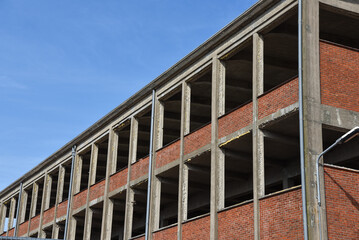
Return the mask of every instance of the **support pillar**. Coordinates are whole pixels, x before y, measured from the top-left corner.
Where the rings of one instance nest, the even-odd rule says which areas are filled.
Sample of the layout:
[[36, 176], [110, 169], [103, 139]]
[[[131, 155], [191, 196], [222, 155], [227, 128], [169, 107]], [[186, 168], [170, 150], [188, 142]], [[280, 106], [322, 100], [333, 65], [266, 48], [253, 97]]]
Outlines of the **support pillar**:
[[38, 183], [34, 183], [33, 186], [32, 193], [31, 204], [30, 208], [29, 221], [27, 233], [27, 236], [29, 236], [31, 223], [32, 218], [34, 217], [36, 212], [36, 208], [38, 197], [38, 190], [39, 188]]
[[118, 154], [117, 153], [117, 148], [116, 151], [113, 151], [113, 145], [115, 141], [116, 138], [117, 140], [116, 134], [112, 128], [111, 128], [109, 133], [107, 162], [106, 167], [106, 171], [105, 184], [103, 214], [102, 218], [101, 235], [101, 239], [106, 240], [111, 240], [112, 225], [113, 211], [114, 205], [113, 201], [109, 198], [109, 191], [110, 175], [112, 174], [113, 166], [115, 166], [115, 160], [114, 155]]
[[10, 229], [13, 228], [14, 223], [15, 213], [16, 204], [17, 200], [15, 198], [11, 198], [10, 203], [9, 217], [8, 224], [7, 236], [9, 236], [8, 234]]
[[125, 221], [124, 222], [124, 239], [128, 239], [131, 238], [132, 233], [133, 213], [134, 193], [133, 188], [132, 190], [130, 186], [131, 176], [131, 169], [132, 163], [136, 162], [137, 141], [138, 133], [138, 120], [134, 117], [131, 118], [130, 134], [129, 155], [128, 167], [127, 182], [126, 189], [127, 187], [126, 196]]
[[19, 225], [27, 220], [26, 218], [25, 220], [26, 208], [28, 206], [26, 206], [28, 198], [28, 192], [24, 189], [23, 188], [22, 193], [20, 207], [19, 211], [19, 215], [17, 221], [18, 221], [18, 225]]
[[218, 238], [218, 210], [224, 208], [224, 195], [223, 197], [224, 189], [224, 167], [223, 163], [224, 159], [224, 155], [218, 145], [218, 117], [224, 114], [225, 110], [225, 67], [223, 62], [217, 58], [213, 58], [212, 77], [212, 86], [211, 129], [211, 175], [210, 180], [211, 184], [210, 189], [210, 239], [214, 240]]
[[61, 165], [59, 165], [59, 170], [57, 186], [56, 196], [55, 205], [54, 220], [54, 224], [52, 234], [52, 238], [57, 240], [59, 232], [59, 227], [56, 223], [56, 219], [58, 207], [58, 205], [61, 201], [62, 202], [63, 191], [65, 179], [65, 168]]
[[4, 229], [6, 214], [7, 208], [5, 204], [2, 201], [0, 204], [0, 233], [1, 235], [4, 231]]
[[262, 132], [258, 126], [258, 96], [263, 93], [264, 85], [264, 45], [263, 38], [257, 32], [253, 36], [253, 99], [252, 97], [253, 105], [253, 131], [252, 135], [253, 139], [253, 186], [254, 208], [254, 239], [260, 239], [260, 219], [259, 198], [265, 195], [264, 168], [264, 137]]
[[188, 191], [188, 167], [184, 163], [184, 136], [190, 132], [190, 120], [191, 90], [190, 86], [187, 82], [183, 82], [182, 85], [181, 110], [181, 117], [180, 140], [180, 152], [179, 175], [179, 180], [178, 203], [178, 216], [177, 239], [180, 240], [182, 239], [182, 222], [187, 219]]
[[[302, 51], [303, 57], [302, 66], [303, 84], [302, 88], [303, 92], [303, 121], [304, 153], [305, 176], [307, 213], [308, 235], [309, 239], [320, 239], [320, 235], [323, 239], [327, 239], [327, 234], [325, 202], [324, 201], [321, 210], [321, 226], [319, 226], [319, 216], [316, 192], [316, 173], [315, 168], [317, 156], [322, 152], [322, 133], [321, 116], [320, 83], [320, 69], [319, 46], [319, 0], [303, 0], [303, 8], [302, 13], [303, 19], [302, 30]], [[322, 199], [325, 201], [324, 192], [322, 188]], [[323, 169], [320, 167], [320, 173], [323, 177]]]
[[40, 214], [40, 221], [38, 231], [38, 238], [46, 238], [46, 235], [42, 228], [43, 228], [43, 214], [46, 209], [48, 209], [50, 200], [51, 189], [51, 185], [52, 181], [51, 177], [47, 172], [45, 173], [43, 191], [42, 198]]

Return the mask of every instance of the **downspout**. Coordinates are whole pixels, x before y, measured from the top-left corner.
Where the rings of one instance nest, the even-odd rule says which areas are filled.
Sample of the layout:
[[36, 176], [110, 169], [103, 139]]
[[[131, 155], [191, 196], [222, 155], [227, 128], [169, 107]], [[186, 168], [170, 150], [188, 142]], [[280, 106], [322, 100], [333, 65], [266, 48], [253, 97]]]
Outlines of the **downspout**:
[[68, 199], [67, 210], [65, 226], [64, 233], [64, 240], [68, 239], [67, 238], [68, 227], [69, 219], [70, 210], [72, 194], [72, 185], [73, 181], [74, 167], [76, 152], [76, 144], [72, 149], [72, 161], [71, 168], [70, 181], [69, 186]]
[[303, 41], [302, 32], [302, 23], [303, 19], [302, 15], [303, 5], [302, 0], [298, 0], [298, 81], [299, 87], [298, 85], [299, 91], [299, 126], [300, 148], [300, 163], [301, 173], [302, 199], [303, 219], [304, 235], [304, 239], [307, 240], [308, 238], [307, 210], [306, 193], [305, 159], [304, 146], [304, 137], [303, 114], [303, 78], [302, 73], [303, 69], [302, 64], [303, 59], [302, 46], [302, 39]]
[[152, 95], [152, 101], [151, 120], [150, 137], [150, 141], [149, 160], [148, 179], [147, 199], [146, 216], [145, 235], [145, 240], [149, 240], [149, 228], [150, 220], [149, 222], [150, 208], [150, 202], [151, 190], [152, 172], [152, 168], [153, 148], [154, 128], [154, 120], [155, 102], [155, 98], [156, 92], [153, 88]]
[[17, 206], [16, 217], [16, 222], [14, 231], [14, 235], [16, 238], [18, 233], [19, 219], [19, 211], [21, 203], [22, 193], [23, 184], [21, 181], [20, 186], [20, 188], [18, 200]]

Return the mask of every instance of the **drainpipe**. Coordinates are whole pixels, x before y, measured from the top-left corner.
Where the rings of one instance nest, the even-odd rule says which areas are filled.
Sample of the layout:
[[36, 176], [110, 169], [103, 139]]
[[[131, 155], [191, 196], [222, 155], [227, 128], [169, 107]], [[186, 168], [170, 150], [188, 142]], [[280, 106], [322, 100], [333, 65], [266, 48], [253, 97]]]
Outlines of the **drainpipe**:
[[14, 235], [16, 238], [18, 233], [19, 219], [19, 211], [21, 203], [22, 193], [23, 184], [21, 181], [20, 186], [20, 188], [18, 200], [17, 206], [16, 217], [16, 222], [14, 231]]
[[76, 144], [72, 149], [72, 161], [71, 168], [70, 181], [69, 186], [68, 199], [67, 210], [65, 226], [64, 235], [64, 240], [68, 239], [67, 238], [68, 227], [69, 219], [70, 210], [72, 194], [72, 185], [73, 181], [74, 167], [76, 152]]
[[155, 101], [155, 96], [156, 92], [154, 89], [152, 92], [152, 101], [151, 120], [150, 139], [149, 161], [148, 178], [147, 200], [146, 215], [145, 235], [145, 240], [148, 240], [149, 238], [149, 227], [150, 221], [149, 217], [150, 213], [150, 198], [151, 194], [152, 166], [153, 148], [154, 128], [154, 121]]
[[308, 240], [308, 234], [307, 213], [306, 190], [305, 162], [304, 143], [304, 137], [303, 114], [303, 80], [302, 73], [303, 69], [302, 64], [303, 59], [302, 46], [302, 39], [303, 41], [302, 32], [302, 20], [303, 22], [302, 13], [303, 5], [302, 0], [298, 0], [298, 66], [299, 102], [299, 126], [300, 148], [300, 161], [301, 175], [302, 197], [303, 220], [304, 234], [304, 240]]

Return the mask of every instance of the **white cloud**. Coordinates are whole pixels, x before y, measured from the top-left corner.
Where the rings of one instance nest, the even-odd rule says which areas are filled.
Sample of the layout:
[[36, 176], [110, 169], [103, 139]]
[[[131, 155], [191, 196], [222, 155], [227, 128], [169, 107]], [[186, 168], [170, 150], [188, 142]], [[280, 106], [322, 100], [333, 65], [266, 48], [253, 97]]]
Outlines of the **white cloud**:
[[21, 83], [14, 81], [13, 81], [6, 76], [0, 76], [0, 88], [11, 89], [21, 89], [19, 90], [27, 89], [27, 86]]

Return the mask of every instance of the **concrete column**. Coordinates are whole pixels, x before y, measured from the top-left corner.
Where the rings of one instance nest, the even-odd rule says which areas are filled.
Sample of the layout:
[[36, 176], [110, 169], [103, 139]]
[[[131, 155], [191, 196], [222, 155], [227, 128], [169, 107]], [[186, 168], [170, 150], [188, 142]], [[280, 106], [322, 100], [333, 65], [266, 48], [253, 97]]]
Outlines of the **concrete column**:
[[181, 117], [180, 140], [180, 155], [179, 174], [179, 178], [178, 201], [178, 217], [177, 238], [178, 240], [182, 239], [182, 222], [187, 219], [188, 187], [188, 167], [184, 163], [184, 136], [190, 132], [190, 109], [191, 89], [188, 83], [184, 82], [182, 84], [181, 111]]
[[59, 227], [56, 223], [56, 219], [58, 207], [58, 205], [61, 201], [62, 202], [64, 186], [65, 178], [65, 168], [61, 165], [59, 165], [59, 171], [58, 178], [56, 195], [55, 206], [54, 219], [54, 223], [55, 223], [53, 227], [52, 236], [53, 239], [57, 239], [58, 237], [59, 231]]
[[117, 159], [118, 145], [119, 137], [120, 137], [118, 132], [114, 131], [113, 134], [113, 141], [111, 150], [112, 152], [113, 163], [110, 169], [110, 175], [114, 174], [116, 172], [117, 164]]
[[[51, 190], [53, 178], [49, 173], [45, 178], [44, 197], [45, 195], [44, 207], [44, 211], [48, 209], [49, 209], [51, 193]], [[46, 192], [45, 190], [46, 188]]]
[[4, 229], [6, 214], [7, 208], [5, 204], [2, 201], [0, 204], [0, 233], [1, 235], [4, 231]]
[[264, 196], [265, 192], [264, 173], [264, 139], [262, 131], [258, 127], [258, 96], [263, 93], [264, 85], [264, 45], [263, 38], [257, 32], [253, 36], [253, 102], [253, 131], [252, 135], [253, 139], [253, 186], [254, 208], [254, 239], [260, 239], [260, 219], [259, 198]]
[[27, 236], [29, 236], [30, 231], [31, 221], [32, 217], [34, 217], [36, 212], [36, 208], [38, 197], [38, 190], [39, 188], [38, 183], [33, 183], [33, 187], [31, 199], [30, 212], [29, 217], [29, 221], [27, 233]]
[[11, 197], [10, 203], [9, 216], [8, 225], [7, 236], [9, 236], [8, 233], [11, 228], [13, 228], [14, 224], [15, 213], [16, 203], [17, 205], [17, 200], [13, 197], [12, 199]]
[[84, 226], [84, 230], [83, 239], [86, 240], [90, 240], [91, 238], [91, 231], [93, 215], [93, 210], [91, 208], [87, 208], [89, 209], [86, 209], [85, 221]]
[[89, 176], [88, 189], [91, 185], [95, 184], [96, 180], [97, 163], [98, 159], [98, 145], [94, 143], [91, 146], [91, 156], [90, 163]]
[[84, 230], [83, 239], [85, 240], [89, 240], [91, 236], [91, 230], [93, 213], [92, 209], [89, 206], [90, 186], [95, 183], [96, 173], [98, 154], [98, 146], [94, 143], [92, 143], [91, 148], [91, 153], [89, 171], [89, 175], [87, 189], [86, 209], [85, 212]]
[[225, 101], [224, 97], [225, 81], [225, 67], [223, 62], [216, 58], [213, 58], [212, 77], [212, 94], [211, 133], [211, 175], [210, 179], [211, 185], [210, 196], [210, 240], [218, 239], [218, 210], [224, 206], [224, 197], [219, 195], [223, 194], [223, 190], [224, 184], [222, 183], [223, 179], [223, 168], [224, 164], [222, 164], [224, 159], [223, 153], [221, 151], [218, 146], [218, 117], [224, 114], [225, 110]]
[[24, 188], [22, 191], [22, 193], [20, 207], [19, 211], [19, 215], [17, 220], [19, 224], [19, 225], [24, 222], [28, 220], [26, 218], [25, 220], [26, 209], [27, 205], [28, 195], [27, 190], [26, 192]]
[[[321, 226], [319, 226], [319, 218], [316, 191], [316, 181], [315, 164], [317, 156], [322, 152], [322, 136], [321, 113], [320, 88], [320, 69], [319, 46], [319, 4], [318, 0], [303, 0], [303, 16], [302, 35], [303, 68], [302, 72], [303, 76], [303, 100], [304, 150], [306, 193], [308, 231], [309, 239], [319, 239], [321, 234], [323, 239], [327, 239], [327, 231], [325, 211], [325, 204], [323, 204], [321, 215]], [[322, 188], [322, 198], [325, 199], [324, 193]], [[323, 176], [322, 167], [320, 175]]]
[[[75, 161], [74, 165], [73, 174], [73, 185], [71, 191], [71, 197], [72, 199], [74, 195], [79, 192], [80, 188], [81, 177], [82, 165], [82, 160], [76, 151], [74, 161]], [[73, 215], [72, 207], [73, 203], [73, 201], [71, 201], [69, 212], [68, 228], [67, 232], [68, 231], [66, 239], [75, 239], [76, 233], [76, 220], [74, 216]]]
[[157, 150], [163, 147], [163, 136], [164, 118], [164, 103], [158, 100], [155, 102], [157, 102], [155, 119], [156, 123], [155, 124], [157, 127], [155, 133], [155, 137], [156, 141], [154, 142], [155, 148], [153, 149]]
[[153, 190], [154, 194], [153, 199], [153, 204], [154, 212], [152, 222], [153, 220], [153, 230], [157, 230], [159, 229], [160, 217], [160, 212], [161, 194], [161, 182], [158, 178], [154, 176], [152, 179], [153, 183]]
[[131, 118], [130, 136], [130, 143], [129, 148], [130, 146], [129, 157], [129, 164], [135, 163], [136, 161], [137, 148], [138, 130], [138, 120], [134, 117]]
[[114, 206], [113, 200], [109, 199], [109, 190], [110, 176], [112, 172], [113, 167], [116, 163], [114, 161], [114, 155], [118, 153], [113, 151], [113, 145], [117, 138], [115, 133], [113, 129], [110, 129], [109, 135], [108, 146], [108, 151], [106, 169], [105, 187], [104, 198], [104, 204], [102, 220], [101, 235], [101, 239], [108, 240], [112, 239], [111, 238], [112, 226], [113, 210]]
[[130, 135], [129, 152], [128, 173], [127, 178], [127, 182], [126, 189], [127, 187], [126, 196], [125, 221], [124, 224], [124, 239], [128, 239], [131, 238], [132, 232], [133, 214], [134, 192], [130, 187], [131, 175], [131, 166], [136, 160], [137, 141], [138, 131], [138, 121], [135, 117], [131, 117]]
[[50, 197], [49, 191], [50, 193], [49, 188], [51, 191], [51, 177], [46, 171], [44, 179], [44, 183], [42, 198], [40, 214], [40, 221], [38, 231], [38, 237], [41, 238], [45, 238], [46, 236], [45, 232], [43, 230], [43, 214], [46, 208], [47, 209], [49, 206], [49, 195]]
[[126, 196], [126, 206], [125, 213], [124, 232], [124, 239], [127, 239], [131, 238], [132, 233], [133, 215], [134, 194], [134, 193], [133, 189], [129, 187], [129, 183], [128, 186]]
[[73, 189], [72, 196], [80, 191], [81, 179], [82, 169], [82, 165], [83, 161], [81, 156], [77, 155], [76, 156], [74, 169], [73, 180]]

